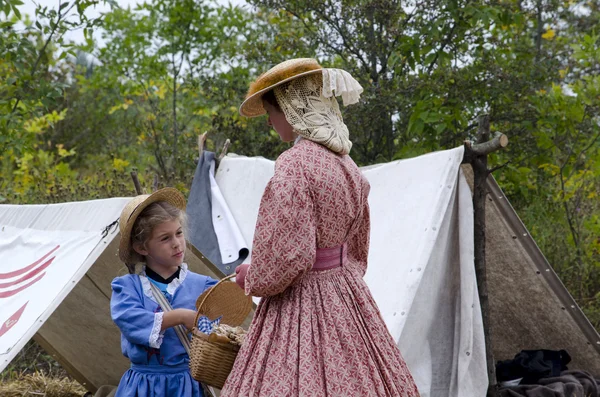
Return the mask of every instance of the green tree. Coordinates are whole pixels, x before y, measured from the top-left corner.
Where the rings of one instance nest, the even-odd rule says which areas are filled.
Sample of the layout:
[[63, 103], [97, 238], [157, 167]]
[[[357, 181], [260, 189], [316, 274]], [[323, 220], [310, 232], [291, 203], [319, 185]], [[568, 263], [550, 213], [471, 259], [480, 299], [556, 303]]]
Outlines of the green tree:
[[242, 60], [236, 58], [235, 50], [238, 37], [247, 20], [242, 10], [234, 7], [215, 7], [206, 2], [190, 0], [158, 1], [139, 5], [136, 9], [116, 10], [106, 16], [104, 25], [106, 46], [98, 51], [98, 59], [102, 62], [105, 76], [105, 88], [112, 90], [116, 101], [108, 111], [109, 115], [125, 112], [133, 116], [123, 134], [135, 139], [141, 144], [139, 148], [154, 155], [155, 164], [149, 164], [163, 180], [170, 181], [190, 174], [196, 138], [198, 134], [210, 129], [215, 105], [208, 100], [206, 91], [214, 88], [203, 86], [202, 81], [209, 81]]
[[[59, 77], [64, 60], [68, 54], [73, 52], [72, 45], [64, 41], [64, 34], [70, 30], [83, 29], [88, 37], [91, 30], [99, 21], [95, 19], [88, 19], [85, 14], [85, 10], [92, 5], [99, 4], [98, 0], [79, 0], [72, 2], [59, 1], [57, 9], [39, 6], [35, 10], [36, 20], [32, 21], [28, 18], [23, 18], [17, 7], [23, 4], [21, 0], [5, 0], [0, 10], [0, 15], [4, 14], [5, 20], [0, 25], [1, 32], [0, 39], [0, 153], [6, 153], [7, 148], [20, 150], [30, 148], [36, 134], [42, 133], [46, 127], [54, 125], [63, 116], [47, 112], [62, 95], [63, 90], [66, 86], [65, 82]], [[24, 30], [19, 30], [18, 23], [25, 24]]]
[[497, 174], [500, 183], [570, 290], [596, 326], [600, 326], [600, 282], [597, 232], [598, 228], [599, 155], [598, 126], [600, 119], [598, 103], [599, 40], [594, 28], [599, 24], [600, 12], [597, 2], [574, 3], [552, 0], [487, 2], [457, 1], [421, 1], [399, 2], [394, 0], [313, 2], [304, 0], [252, 0], [258, 12], [287, 12], [302, 24], [311, 48], [323, 64], [346, 68], [364, 85], [365, 91], [361, 105], [345, 112], [354, 144], [351, 155], [361, 164], [404, 158], [435, 150], [457, 146], [475, 133], [479, 114], [489, 113], [493, 128], [510, 136], [509, 149], [492, 157], [494, 164], [503, 167]]

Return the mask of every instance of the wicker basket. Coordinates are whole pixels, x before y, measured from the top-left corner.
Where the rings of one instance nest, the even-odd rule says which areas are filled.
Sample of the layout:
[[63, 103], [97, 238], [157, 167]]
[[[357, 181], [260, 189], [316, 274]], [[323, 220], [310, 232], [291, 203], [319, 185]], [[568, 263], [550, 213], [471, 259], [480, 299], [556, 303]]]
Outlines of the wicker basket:
[[[190, 356], [190, 370], [193, 378], [204, 384], [218, 388], [222, 388], [232, 368], [240, 347], [230, 344], [225, 344], [209, 340], [209, 335], [205, 334], [194, 328], [192, 332], [192, 338]], [[203, 293], [196, 302], [197, 312], [195, 323], [196, 325], [201, 314], [213, 320], [221, 315], [221, 323], [233, 326], [240, 326], [252, 309], [252, 301], [250, 296], [246, 296], [243, 290], [234, 282], [229, 280], [236, 275], [231, 275], [221, 280], [213, 287]]]

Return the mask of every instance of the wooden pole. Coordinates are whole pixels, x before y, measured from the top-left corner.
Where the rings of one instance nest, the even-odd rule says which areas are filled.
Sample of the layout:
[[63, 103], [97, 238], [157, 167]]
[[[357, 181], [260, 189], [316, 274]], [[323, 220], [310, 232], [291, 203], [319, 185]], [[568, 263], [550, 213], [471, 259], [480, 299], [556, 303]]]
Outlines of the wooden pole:
[[199, 159], [203, 158], [202, 157], [206, 139], [207, 137], [207, 133], [209, 132], [204, 132], [204, 133], [198, 136], [197, 144], [198, 144]]
[[498, 387], [496, 378], [489, 310], [489, 298], [487, 284], [486, 261], [486, 202], [487, 190], [486, 183], [489, 173], [487, 155], [508, 145], [508, 136], [498, 133], [489, 141], [490, 135], [489, 116], [485, 115], [479, 117], [478, 143], [474, 144], [469, 141], [465, 141], [465, 155], [462, 163], [470, 163], [473, 169], [474, 175], [473, 201], [474, 213], [474, 257], [476, 276], [483, 323], [489, 384], [486, 397], [494, 397], [498, 396]]
[[136, 171], [131, 171], [131, 173], [130, 173], [134, 184], [137, 195], [141, 195], [144, 194], [139, 181]]
[[226, 139], [226, 140], [223, 147], [221, 152], [215, 161], [215, 168], [216, 170], [219, 166], [221, 161], [226, 155], [231, 142], [230, 143], [230, 139]]
[[[495, 397], [497, 394], [497, 388], [495, 370], [495, 361], [493, 356], [493, 352], [491, 338], [491, 330], [489, 318], [489, 299], [487, 285], [487, 280], [485, 251], [486, 228], [485, 217], [486, 213], [485, 209], [486, 203], [485, 201], [487, 193], [486, 182], [488, 176], [487, 159], [487, 154], [475, 155], [472, 164], [474, 175], [474, 193], [473, 197], [474, 213], [474, 252], [476, 276], [484, 329], [486, 352], [486, 357], [489, 381], [487, 397]], [[480, 145], [486, 142], [489, 136], [489, 118], [486, 116], [481, 116], [479, 122], [479, 129], [478, 133]]]
[[153, 185], [153, 192], [157, 191], [159, 186], [159, 178], [158, 174], [154, 174]]
[[465, 163], [471, 164], [476, 156], [480, 156], [489, 154], [495, 151], [505, 148], [508, 144], [509, 141], [507, 136], [499, 132], [496, 132], [493, 139], [489, 141], [480, 143], [474, 143], [471, 141], [467, 140], [464, 142], [466, 151], [465, 149], [464, 157], [462, 163], [467, 164]]

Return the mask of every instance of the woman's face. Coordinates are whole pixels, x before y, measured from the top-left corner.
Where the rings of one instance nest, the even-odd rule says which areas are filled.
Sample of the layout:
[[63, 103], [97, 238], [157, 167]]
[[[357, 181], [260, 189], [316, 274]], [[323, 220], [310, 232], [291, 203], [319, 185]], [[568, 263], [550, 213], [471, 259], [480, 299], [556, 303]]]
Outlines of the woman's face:
[[283, 142], [290, 142], [295, 140], [297, 136], [292, 127], [287, 120], [284, 113], [278, 108], [266, 101], [263, 101], [263, 105], [268, 115], [268, 125], [274, 128], [280, 137]]

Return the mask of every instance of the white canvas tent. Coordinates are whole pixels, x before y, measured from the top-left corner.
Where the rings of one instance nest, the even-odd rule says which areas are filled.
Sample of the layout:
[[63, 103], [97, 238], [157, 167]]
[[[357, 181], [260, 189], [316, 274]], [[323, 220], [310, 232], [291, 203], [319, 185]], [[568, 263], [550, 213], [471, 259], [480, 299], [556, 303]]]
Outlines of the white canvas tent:
[[[110, 232], [103, 239], [101, 231], [118, 217], [128, 199], [111, 199], [92, 202], [71, 203], [56, 205], [33, 205], [29, 206], [7, 205], [0, 206], [1, 231], [0, 236], [0, 269], [3, 281], [2, 290], [7, 296], [3, 297], [0, 309], [0, 319], [6, 327], [8, 318], [12, 320], [0, 337], [0, 368], [3, 369], [25, 344], [42, 326], [53, 322], [48, 320], [59, 306], [65, 307], [65, 302], [77, 297], [83, 307], [83, 311], [66, 311], [58, 322], [55, 332], [68, 334], [68, 329], [76, 328], [90, 320], [90, 316], [107, 314], [107, 307], [97, 306], [96, 295], [86, 293], [78, 294], [79, 286], [87, 283], [86, 274], [111, 242], [116, 234]], [[79, 337], [65, 342], [64, 346], [76, 351], [87, 348]], [[109, 350], [115, 343], [118, 350], [119, 339], [111, 335], [105, 340]]]
[[[371, 251], [366, 279], [389, 327], [414, 375], [423, 396], [483, 396], [487, 385], [482, 326], [473, 266], [473, 228], [471, 200], [467, 182], [461, 172], [462, 148], [411, 159], [370, 167], [364, 171], [372, 186], [370, 201], [372, 216]], [[63, 253], [54, 251], [40, 263], [54, 256], [53, 263], [22, 282], [21, 286], [43, 274], [39, 281], [8, 298], [0, 298], [0, 322], [11, 325], [13, 314], [29, 301], [19, 320], [0, 336], [0, 370], [33, 335], [77, 379], [92, 391], [104, 384], [116, 384], [129, 363], [120, 354], [118, 329], [111, 323], [109, 311], [110, 280], [125, 271], [116, 256], [118, 233], [114, 227], [104, 239], [100, 231], [117, 218], [127, 199], [112, 199], [42, 206], [0, 205], [0, 226], [8, 232], [0, 234], [0, 274], [7, 275], [31, 265], [59, 244]], [[488, 259], [492, 332], [496, 359], [510, 358], [523, 348], [566, 348], [573, 357], [573, 367], [600, 373], [600, 339], [560, 283], [552, 282], [554, 274], [537, 251], [523, 238], [516, 214], [499, 199], [490, 196], [488, 211]], [[216, 180], [245, 240], [250, 243], [262, 191], [273, 171], [273, 162], [264, 159], [227, 156], [220, 164]], [[190, 249], [185, 258], [194, 271], [215, 276], [218, 272], [207, 267], [199, 260], [197, 251]], [[24, 276], [15, 274], [0, 281], [3, 285]], [[513, 290], [512, 284], [529, 286]], [[538, 275], [534, 269], [544, 267], [544, 272]], [[0, 288], [14, 291], [14, 285]], [[501, 192], [491, 191], [500, 198]]]

